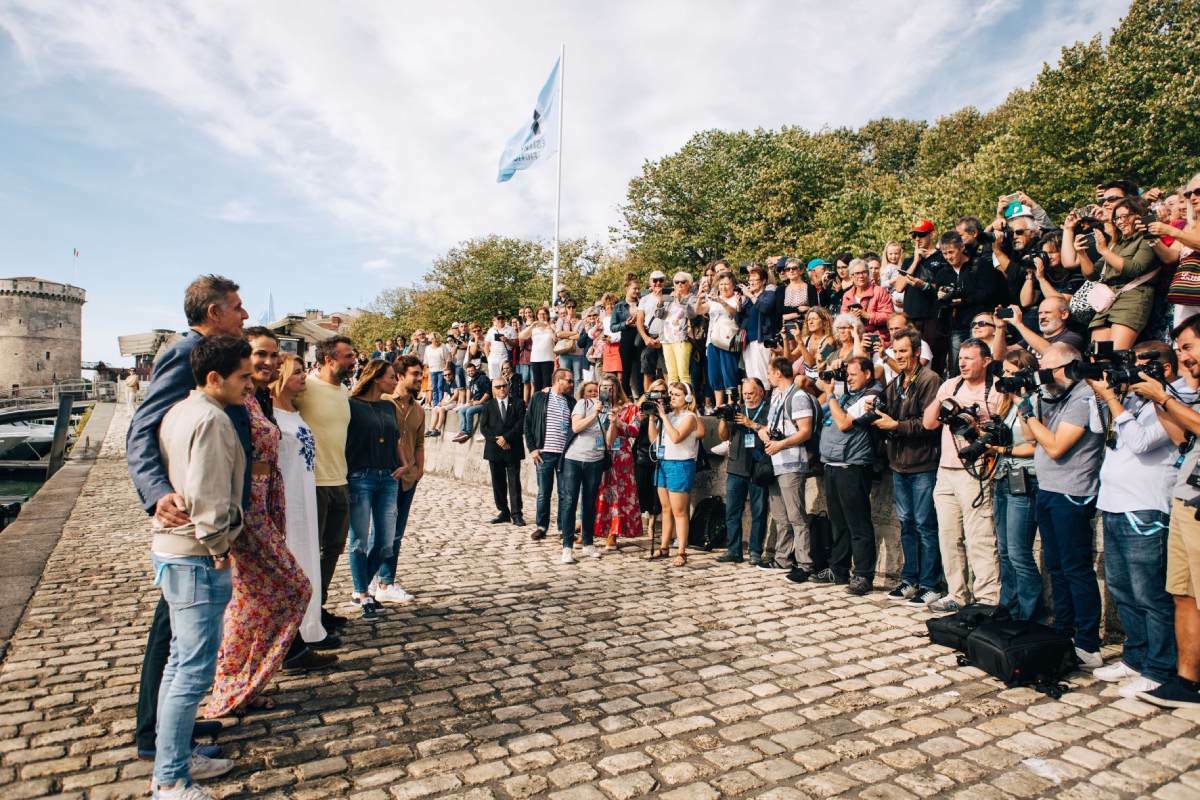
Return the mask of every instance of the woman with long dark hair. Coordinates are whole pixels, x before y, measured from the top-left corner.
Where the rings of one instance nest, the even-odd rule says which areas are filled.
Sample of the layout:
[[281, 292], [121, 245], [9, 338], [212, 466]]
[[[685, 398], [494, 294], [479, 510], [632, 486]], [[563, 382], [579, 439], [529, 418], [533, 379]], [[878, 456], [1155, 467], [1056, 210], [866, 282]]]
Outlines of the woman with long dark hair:
[[606, 550], [615, 550], [617, 537], [639, 537], [643, 532], [634, 467], [634, 444], [641, 426], [639, 410], [626, 396], [619, 376], [608, 375], [600, 382], [599, 397], [602, 407], [607, 404], [609, 410], [601, 414], [606, 445], [611, 457], [611, 466], [602, 475], [597, 504], [595, 535], [606, 539]]

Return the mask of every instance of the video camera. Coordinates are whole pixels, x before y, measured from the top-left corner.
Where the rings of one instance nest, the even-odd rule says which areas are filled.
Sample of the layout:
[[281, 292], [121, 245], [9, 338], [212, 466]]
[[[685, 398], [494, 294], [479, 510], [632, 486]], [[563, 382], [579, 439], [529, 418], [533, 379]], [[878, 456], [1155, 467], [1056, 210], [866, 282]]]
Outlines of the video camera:
[[1105, 380], [1112, 387], [1125, 386], [1142, 380], [1139, 373], [1143, 372], [1162, 383], [1166, 383], [1162, 362], [1158, 361], [1159, 353], [1151, 351], [1144, 354], [1150, 363], [1138, 364], [1137, 355], [1133, 350], [1115, 350], [1111, 341], [1095, 342], [1091, 351], [1085, 356], [1086, 360], [1076, 361], [1067, 364], [1064, 369], [1066, 377], [1071, 380]]
[[727, 423], [732, 423], [737, 415], [744, 415], [745, 411], [745, 407], [737, 387], [731, 387], [728, 391], [730, 399], [728, 403], [715, 409], [715, 416]]
[[1011, 376], [1004, 376], [997, 378], [996, 387], [998, 391], [1009, 394], [1018, 394], [1024, 392], [1034, 392], [1039, 386], [1053, 383], [1053, 369], [1041, 369], [1037, 370], [1022, 370]]
[[666, 393], [661, 391], [649, 391], [644, 395], [642, 400], [639, 405], [640, 411], [645, 414], [652, 416], [658, 416], [658, 410], [657, 404], [666, 398]]
[[1012, 432], [1001, 420], [992, 415], [986, 422], [981, 420], [978, 404], [974, 404], [968, 407], [964, 407], [952, 398], [946, 398], [939, 406], [938, 421], [947, 426], [953, 435], [964, 439], [969, 443], [958, 450], [959, 459], [965, 464], [973, 463], [986, 453], [989, 446], [1005, 447], [1013, 444]]

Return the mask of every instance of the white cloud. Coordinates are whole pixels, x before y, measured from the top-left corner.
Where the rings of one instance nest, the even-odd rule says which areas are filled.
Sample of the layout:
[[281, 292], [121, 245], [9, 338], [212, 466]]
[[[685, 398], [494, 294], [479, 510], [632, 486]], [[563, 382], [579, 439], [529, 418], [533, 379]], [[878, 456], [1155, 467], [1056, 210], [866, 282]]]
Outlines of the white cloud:
[[[382, 251], [428, 255], [468, 236], [492, 233], [547, 236], [553, 231], [554, 169], [545, 167], [521, 174], [508, 184], [495, 184], [496, 161], [505, 140], [525, 119], [562, 41], [566, 41], [563, 234], [601, 236], [614, 221], [628, 181], [646, 160], [673, 151], [698, 129], [859, 124], [882, 114], [903, 115], [921, 93], [937, 92], [950, 112], [964, 95], [985, 108], [1034, 76], [1043, 60], [1055, 60], [1059, 47], [1114, 23], [1125, 0], [1055, 4], [1054, 23], [1029, 32], [1020, 22], [1020, 3], [935, 0], [921, 4], [872, 2], [719, 4], [680, 0], [583, 4], [463, 2], [436, 7], [384, 1], [341, 4], [191, 0], [175, 3], [128, 0], [17, 0], [0, 8], [0, 28], [8, 31], [33, 80], [50, 81], [62, 76], [93, 82], [98, 75], [150, 96], [255, 168], [264, 170], [357, 237], [377, 243]], [[974, 87], [944, 67], [962, 48], [979, 48], [1004, 23], [1024, 38], [995, 50], [996, 62], [984, 64]], [[261, 218], [264, 211], [236, 198], [216, 215], [239, 223]]]
[[392, 264], [387, 258], [377, 258], [366, 261], [361, 265], [363, 270], [370, 272], [384, 272], [392, 269]]

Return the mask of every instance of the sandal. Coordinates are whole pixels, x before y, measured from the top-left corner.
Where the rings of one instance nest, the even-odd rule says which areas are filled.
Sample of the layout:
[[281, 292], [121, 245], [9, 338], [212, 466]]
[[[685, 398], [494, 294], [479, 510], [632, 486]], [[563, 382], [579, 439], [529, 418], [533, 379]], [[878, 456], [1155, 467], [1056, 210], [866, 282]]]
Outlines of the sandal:
[[649, 558], [651, 560], [669, 557], [669, 548], [663, 548], [651, 548]]
[[615, 551], [617, 548], [616, 539], [616, 535], [610, 533], [607, 539], [605, 549], [609, 552]]
[[673, 566], [678, 567], [682, 567], [686, 565], [687, 561], [686, 557], [686, 553], [680, 552], [676, 557], [673, 563]]
[[273, 710], [277, 707], [275, 701], [269, 697], [257, 696], [240, 707], [234, 712], [235, 716], [243, 717], [252, 712]]

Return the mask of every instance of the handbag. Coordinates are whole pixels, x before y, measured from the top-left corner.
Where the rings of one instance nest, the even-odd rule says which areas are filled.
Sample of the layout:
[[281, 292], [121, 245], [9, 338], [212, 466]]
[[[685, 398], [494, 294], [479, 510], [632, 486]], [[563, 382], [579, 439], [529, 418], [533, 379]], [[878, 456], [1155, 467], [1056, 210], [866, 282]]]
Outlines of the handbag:
[[1086, 280], [1072, 296], [1069, 305], [1069, 311], [1072, 320], [1081, 325], [1088, 325], [1096, 314], [1089, 301], [1089, 296], [1093, 287], [1102, 285], [1094, 281]]
[[1095, 283], [1087, 293], [1087, 301], [1090, 307], [1098, 314], [1105, 314], [1120, 295], [1139, 287], [1152, 279], [1157, 275], [1159, 270], [1155, 269], [1115, 290], [1103, 283]]
[[720, 349], [731, 352], [737, 352], [741, 347], [741, 329], [732, 317], [721, 315], [711, 324], [712, 343]]
[[1193, 252], [1181, 259], [1170, 283], [1166, 299], [1168, 303], [1185, 306], [1200, 306], [1200, 253]]
[[776, 478], [772, 461], [771, 462], [770, 456], [754, 461], [751, 471], [751, 481], [756, 485], [762, 487], [767, 487], [773, 484]]
[[569, 355], [576, 347], [576, 341], [568, 338], [558, 339], [553, 346], [553, 352], [557, 355]]

